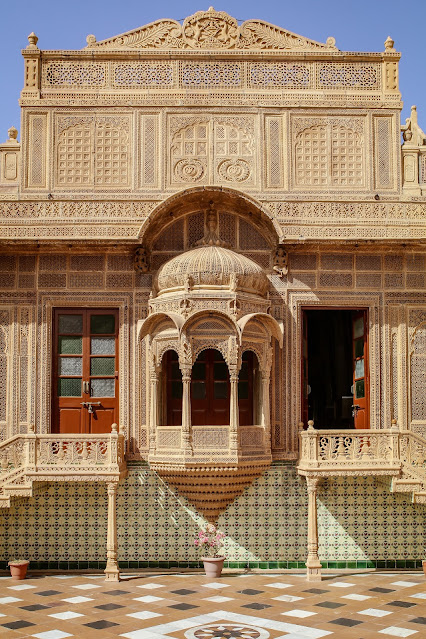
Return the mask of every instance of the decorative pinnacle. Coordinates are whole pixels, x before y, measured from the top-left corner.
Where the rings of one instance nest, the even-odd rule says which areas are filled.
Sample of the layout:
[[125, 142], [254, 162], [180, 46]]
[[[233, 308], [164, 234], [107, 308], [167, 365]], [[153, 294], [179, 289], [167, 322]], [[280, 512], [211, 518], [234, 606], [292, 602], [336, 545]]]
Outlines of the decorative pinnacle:
[[91, 34], [89, 34], [88, 36], [87, 34], [86, 40], [87, 44], [89, 47], [94, 45], [96, 43], [96, 39], [95, 35]]
[[395, 51], [394, 46], [394, 40], [389, 36], [388, 36], [384, 44], [385, 45], [385, 49], [387, 52], [391, 52]]
[[9, 142], [10, 141], [15, 142], [17, 141], [18, 131], [14, 126], [13, 126], [8, 129]]
[[37, 46], [38, 38], [34, 32], [28, 35], [29, 46], [28, 44], [27, 49], [35, 49], [39, 48]]

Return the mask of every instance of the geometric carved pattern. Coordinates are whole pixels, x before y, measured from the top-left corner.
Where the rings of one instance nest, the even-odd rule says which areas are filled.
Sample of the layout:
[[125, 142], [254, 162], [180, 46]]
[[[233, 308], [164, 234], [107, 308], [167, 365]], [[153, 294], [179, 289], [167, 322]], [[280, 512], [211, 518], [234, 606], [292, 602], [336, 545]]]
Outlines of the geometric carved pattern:
[[426, 395], [425, 391], [426, 387], [426, 322], [423, 322], [415, 328], [411, 341], [410, 365], [411, 375], [411, 421], [417, 421], [426, 422]]
[[107, 73], [106, 63], [80, 62], [63, 62], [53, 61], [43, 64], [43, 84], [48, 88], [57, 86], [64, 87], [76, 86], [81, 87], [104, 87]]
[[376, 167], [375, 172], [376, 188], [391, 188], [393, 185], [393, 164], [392, 160], [393, 150], [391, 146], [392, 142], [392, 119], [381, 117], [374, 120], [375, 128], [375, 155]]
[[272, 117], [268, 116], [265, 120], [266, 146], [267, 144], [266, 163], [267, 172], [266, 181], [266, 186], [270, 188], [277, 188], [283, 185], [283, 160], [282, 155], [283, 151], [282, 134], [282, 117]]
[[317, 125], [304, 130], [297, 136], [296, 145], [296, 164], [295, 168], [296, 184], [300, 186], [318, 187], [325, 186], [337, 187], [348, 186], [362, 186], [364, 182], [363, 149], [362, 138], [354, 131], [346, 127], [335, 125]]
[[28, 174], [28, 187], [44, 187], [46, 180], [46, 171], [45, 167], [46, 159], [46, 133], [47, 117], [44, 115], [31, 115], [29, 119], [30, 147]]
[[62, 130], [57, 147], [57, 185], [68, 187], [118, 187], [129, 186], [129, 164], [130, 160], [129, 137], [129, 122], [127, 118], [101, 118], [86, 117], [82, 118], [68, 119], [70, 126], [66, 127], [67, 117], [60, 122]]
[[10, 355], [9, 334], [10, 336], [10, 311], [3, 309], [0, 312], [0, 423], [1, 439], [4, 439], [8, 436], [4, 432], [5, 423], [7, 418], [7, 409], [8, 403], [7, 390], [9, 381], [8, 374], [8, 366]]
[[317, 73], [317, 87], [333, 89], [340, 88], [350, 88], [358, 90], [376, 90], [380, 89], [381, 76], [379, 64], [353, 63], [349, 64], [341, 63], [324, 62], [320, 64]]

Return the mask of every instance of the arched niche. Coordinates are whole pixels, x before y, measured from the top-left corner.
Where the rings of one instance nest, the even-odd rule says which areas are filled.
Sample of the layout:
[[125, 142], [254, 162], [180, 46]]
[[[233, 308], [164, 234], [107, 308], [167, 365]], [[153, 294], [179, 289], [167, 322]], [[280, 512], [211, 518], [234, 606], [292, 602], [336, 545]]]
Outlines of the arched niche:
[[219, 235], [236, 252], [243, 252], [267, 269], [271, 267], [271, 253], [283, 240], [282, 230], [267, 208], [253, 198], [238, 191], [222, 187], [196, 187], [175, 194], [160, 204], [140, 228], [139, 239], [150, 254], [151, 268], [154, 272], [166, 261], [175, 255], [190, 249], [203, 235], [205, 229], [204, 222], [205, 213], [212, 205], [218, 213]]

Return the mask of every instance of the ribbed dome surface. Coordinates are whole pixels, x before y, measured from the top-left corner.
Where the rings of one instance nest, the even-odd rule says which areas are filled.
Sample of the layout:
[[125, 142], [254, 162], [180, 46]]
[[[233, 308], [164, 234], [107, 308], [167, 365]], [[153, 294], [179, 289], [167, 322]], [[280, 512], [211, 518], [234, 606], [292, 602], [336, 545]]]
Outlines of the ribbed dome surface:
[[190, 289], [213, 288], [241, 290], [264, 296], [269, 287], [269, 281], [261, 266], [244, 256], [220, 246], [202, 246], [181, 254], [173, 258], [159, 268], [156, 279], [156, 286], [158, 294], [175, 289], [192, 288]]

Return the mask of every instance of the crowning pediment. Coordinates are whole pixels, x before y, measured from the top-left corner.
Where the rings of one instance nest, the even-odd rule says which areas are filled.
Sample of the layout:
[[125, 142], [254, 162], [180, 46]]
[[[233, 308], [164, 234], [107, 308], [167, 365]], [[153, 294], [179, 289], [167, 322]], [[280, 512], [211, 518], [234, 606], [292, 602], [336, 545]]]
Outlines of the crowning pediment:
[[87, 37], [87, 48], [99, 49], [156, 49], [169, 50], [173, 49], [216, 50], [230, 49], [237, 50], [336, 50], [334, 38], [328, 38], [325, 44], [311, 40], [261, 20], [247, 20], [239, 26], [237, 20], [225, 12], [216, 11], [211, 7], [206, 11], [200, 11], [186, 18], [182, 24], [174, 20], [162, 19], [123, 34], [98, 42], [93, 35]]

